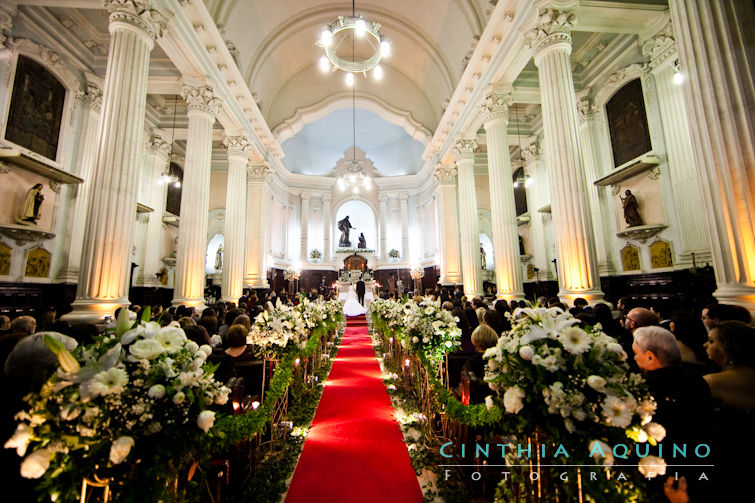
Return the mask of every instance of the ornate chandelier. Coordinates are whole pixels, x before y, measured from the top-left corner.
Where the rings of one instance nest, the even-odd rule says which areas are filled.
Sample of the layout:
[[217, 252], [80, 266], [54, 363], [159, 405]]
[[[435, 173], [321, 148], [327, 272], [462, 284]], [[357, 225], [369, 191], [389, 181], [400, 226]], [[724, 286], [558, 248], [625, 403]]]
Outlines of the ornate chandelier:
[[[382, 78], [382, 68], [378, 65], [383, 57], [389, 57], [391, 53], [391, 43], [380, 34], [380, 24], [371, 22], [360, 16], [355, 16], [355, 2], [352, 0], [352, 17], [339, 16], [337, 20], [323, 29], [316, 45], [325, 49], [325, 55], [320, 58], [319, 65], [322, 71], [335, 71], [339, 69], [346, 72], [346, 83], [351, 86], [354, 81], [354, 73], [361, 72], [366, 76], [366, 72], [374, 69], [373, 76], [378, 80]], [[341, 48], [346, 42], [346, 50], [350, 44], [351, 53], [349, 58], [348, 52]]]

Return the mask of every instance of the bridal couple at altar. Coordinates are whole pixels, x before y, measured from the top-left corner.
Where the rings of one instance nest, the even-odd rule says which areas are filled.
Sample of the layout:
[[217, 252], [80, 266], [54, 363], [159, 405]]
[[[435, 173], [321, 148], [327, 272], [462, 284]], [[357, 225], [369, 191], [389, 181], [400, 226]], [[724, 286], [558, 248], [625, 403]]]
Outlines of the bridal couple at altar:
[[357, 282], [356, 288], [354, 284], [350, 285], [343, 308], [344, 315], [350, 317], [364, 315], [367, 311], [365, 307], [363, 306], [365, 294], [365, 283], [361, 280]]

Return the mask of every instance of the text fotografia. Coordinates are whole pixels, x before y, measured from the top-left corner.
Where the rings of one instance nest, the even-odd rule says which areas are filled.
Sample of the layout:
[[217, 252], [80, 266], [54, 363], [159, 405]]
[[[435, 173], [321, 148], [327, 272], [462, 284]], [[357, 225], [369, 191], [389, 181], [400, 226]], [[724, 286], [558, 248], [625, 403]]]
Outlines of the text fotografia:
[[[563, 444], [553, 445], [540, 444], [539, 449], [531, 444], [485, 444], [476, 443], [468, 449], [466, 444], [462, 444], [458, 452], [452, 442], [447, 442], [440, 447], [440, 455], [445, 458], [452, 458], [458, 454], [462, 459], [467, 457], [491, 459], [497, 458], [503, 460], [506, 455], [512, 455], [522, 458], [539, 458], [568, 459], [570, 454]], [[634, 457], [643, 458], [650, 456], [669, 459], [689, 459], [700, 460], [709, 459], [711, 452], [710, 446], [705, 443], [691, 445], [685, 444], [673, 444], [664, 446], [661, 442], [654, 447], [647, 443], [635, 444], [634, 449], [625, 444], [615, 444], [607, 453], [600, 444], [596, 442], [583, 452], [594, 458], [605, 458], [609, 457], [628, 460]]]

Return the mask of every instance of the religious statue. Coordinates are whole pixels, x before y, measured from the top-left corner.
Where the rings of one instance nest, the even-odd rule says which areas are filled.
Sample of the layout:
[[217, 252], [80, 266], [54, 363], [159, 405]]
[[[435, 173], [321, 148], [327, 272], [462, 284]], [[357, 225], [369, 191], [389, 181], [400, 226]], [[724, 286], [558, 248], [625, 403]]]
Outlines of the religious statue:
[[518, 237], [519, 249], [520, 255], [525, 255], [526, 253], [522, 236], [520, 234]]
[[36, 225], [37, 220], [40, 218], [39, 210], [44, 197], [41, 193], [43, 186], [40, 182], [28, 190], [21, 215], [17, 218], [17, 222], [26, 225]]
[[487, 264], [486, 263], [486, 253], [484, 249], [482, 244], [480, 244], [480, 251], [481, 267], [482, 269], [486, 269]]
[[638, 203], [635, 197], [630, 190], [626, 190], [624, 199], [620, 196], [624, 212], [624, 217], [628, 227], [634, 227], [643, 225], [642, 219], [638, 211]]
[[365, 237], [363, 233], [360, 233], [358, 245], [358, 248], [362, 249], [366, 249], [366, 241]]
[[215, 270], [218, 271], [222, 270], [223, 262], [223, 246], [224, 245], [220, 244], [217, 249], [216, 253], [215, 262]]
[[348, 214], [345, 218], [338, 222], [337, 227], [341, 232], [341, 236], [339, 242], [339, 247], [351, 247], [351, 242], [349, 238], [350, 229], [356, 229], [350, 223]]

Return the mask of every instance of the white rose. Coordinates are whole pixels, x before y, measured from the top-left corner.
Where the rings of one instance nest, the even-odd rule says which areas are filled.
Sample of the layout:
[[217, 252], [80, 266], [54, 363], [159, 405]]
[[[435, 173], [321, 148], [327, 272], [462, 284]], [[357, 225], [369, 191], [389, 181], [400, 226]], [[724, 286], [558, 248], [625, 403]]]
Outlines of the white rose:
[[488, 366], [491, 371], [495, 371], [498, 367], [498, 365], [497, 361], [493, 358], [493, 359], [488, 360]]
[[214, 400], [215, 404], [221, 405], [225, 405], [227, 402], [229, 397], [230, 391], [231, 390], [225, 387], [222, 387], [217, 395], [216, 395]]
[[661, 425], [655, 422], [651, 422], [643, 426], [648, 435], [658, 442], [662, 442], [666, 436], [666, 432], [665, 428]]
[[506, 411], [510, 413], [517, 414], [523, 407], [523, 399], [525, 395], [524, 391], [517, 386], [512, 387], [507, 389], [504, 394], [504, 406]]
[[5, 442], [4, 447], [7, 448], [16, 448], [17, 456], [24, 456], [29, 443], [30, 443], [33, 433], [33, 429], [24, 423], [20, 423], [17, 427], [12, 437]]
[[33, 452], [26, 457], [21, 464], [20, 471], [22, 477], [32, 479], [40, 478], [47, 470], [54, 453], [50, 448], [44, 448]]
[[488, 395], [485, 399], [485, 404], [487, 409], [490, 410], [494, 407], [494, 403], [493, 398], [491, 395]]
[[213, 411], [205, 410], [200, 413], [197, 419], [197, 424], [200, 429], [207, 433], [214, 423], [215, 419], [215, 412]]
[[452, 341], [448, 340], [444, 342], [446, 343], [445, 344], [447, 348], [451, 348], [453, 344]]
[[110, 461], [114, 464], [120, 464], [128, 455], [135, 442], [133, 438], [129, 436], [122, 436], [115, 441], [111, 446], [109, 457]]
[[423, 343], [427, 344], [428, 343], [430, 342], [430, 339], [427, 337], [423, 337]]
[[188, 351], [193, 354], [197, 352], [199, 350], [199, 346], [196, 342], [192, 341], [188, 341], [185, 346]]
[[416, 336], [415, 335], [412, 339], [412, 343], [414, 344], [418, 344], [419, 342], [419, 338]]
[[185, 395], [182, 391], [178, 391], [173, 397], [173, 401], [175, 404], [179, 404], [183, 403], [185, 399]]
[[135, 358], [149, 360], [154, 358], [161, 354], [163, 350], [162, 345], [154, 339], [140, 339], [130, 346], [129, 351]]
[[641, 443], [644, 443], [648, 441], [648, 435], [646, 431], [644, 430], [638, 430], [637, 435], [637, 441]]
[[520, 357], [526, 360], [531, 360], [534, 355], [534, 349], [530, 346], [523, 346], [519, 349], [519, 353]]
[[180, 386], [182, 387], [189, 386], [194, 380], [194, 372], [182, 372], [179, 374], [179, 378]]
[[164, 385], [160, 384], [157, 384], [150, 387], [148, 391], [148, 396], [152, 398], [159, 399], [163, 398], [166, 393], [166, 389]]
[[200, 370], [205, 361], [203, 357], [197, 357], [192, 361], [191, 368], [193, 370]]
[[210, 345], [204, 344], [200, 346], [198, 351], [204, 352], [205, 356], [210, 356], [208, 355], [212, 354], [212, 348]]
[[650, 455], [640, 459], [638, 465], [638, 469], [642, 475], [648, 478], [653, 478], [659, 475], [665, 475], [666, 471], [666, 464], [664, 459]]
[[594, 375], [592, 375], [587, 378], [587, 384], [592, 388], [598, 391], [602, 391], [605, 387], [606, 381], [603, 377]]

